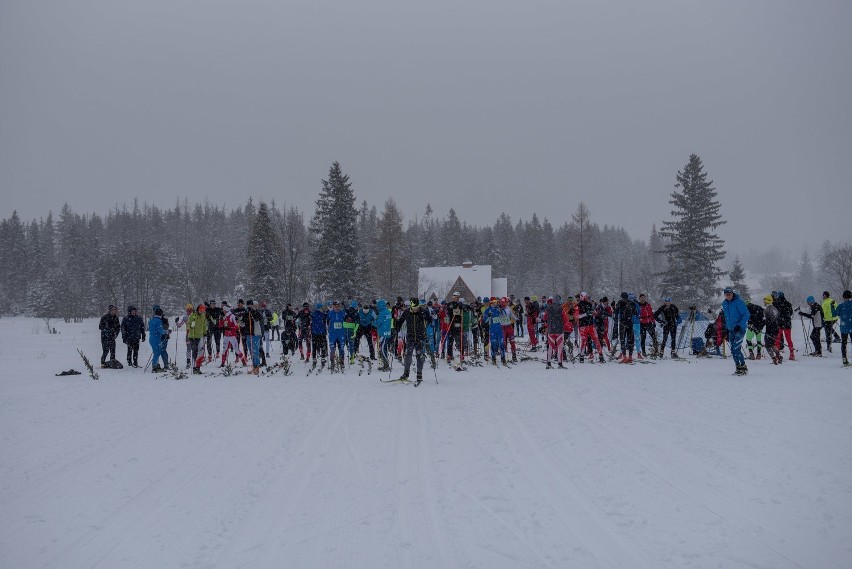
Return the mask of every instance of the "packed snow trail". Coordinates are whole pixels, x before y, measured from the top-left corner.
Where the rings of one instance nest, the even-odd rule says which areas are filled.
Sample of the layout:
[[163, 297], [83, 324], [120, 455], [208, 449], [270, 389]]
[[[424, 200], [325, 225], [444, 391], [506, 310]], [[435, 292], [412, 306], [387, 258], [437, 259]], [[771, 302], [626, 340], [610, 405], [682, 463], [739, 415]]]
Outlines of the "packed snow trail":
[[365, 568], [729, 568], [748, 567], [846, 569], [852, 550], [852, 371], [839, 368], [839, 356], [776, 365], [752, 361], [747, 378], [730, 377], [731, 361], [701, 359], [688, 366], [664, 361], [655, 366], [578, 364], [565, 371], [547, 371], [536, 361], [510, 368], [474, 367], [462, 375], [440, 365], [438, 386], [430, 377], [420, 386], [379, 382], [378, 374], [307, 374], [305, 363], [293, 362], [293, 376], [192, 377], [179, 381], [136, 370], [102, 370], [98, 383], [86, 375], [57, 377], [52, 374], [70, 367], [82, 370], [76, 346], [96, 361], [100, 347], [91, 323], [59, 325], [60, 335], [33, 334], [38, 320], [0, 318], [0, 566], [19, 568], [265, 568], [296, 567]]

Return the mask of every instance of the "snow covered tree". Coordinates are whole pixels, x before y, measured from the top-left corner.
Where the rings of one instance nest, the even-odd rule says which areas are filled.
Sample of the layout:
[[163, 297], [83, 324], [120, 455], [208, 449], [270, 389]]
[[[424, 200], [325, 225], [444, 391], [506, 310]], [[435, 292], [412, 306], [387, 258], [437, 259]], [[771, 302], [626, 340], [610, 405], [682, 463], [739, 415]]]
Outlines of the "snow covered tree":
[[261, 202], [254, 217], [247, 247], [248, 266], [247, 271], [248, 280], [247, 285], [249, 294], [260, 300], [270, 301], [276, 306], [284, 301], [279, 273], [285, 271], [284, 260], [284, 250], [280, 240], [279, 233], [273, 226], [266, 203]]
[[573, 266], [576, 279], [575, 286], [579, 291], [586, 291], [590, 289], [596, 284], [596, 272], [595, 262], [598, 256], [597, 251], [599, 232], [598, 226], [591, 221], [591, 214], [585, 203], [581, 201], [572, 217], [571, 222], [568, 226], [568, 241], [569, 265]]
[[837, 297], [841, 297], [842, 291], [852, 289], [852, 245], [848, 243], [833, 244], [825, 242], [821, 256], [820, 263], [822, 272], [821, 279], [826, 289]]
[[339, 163], [335, 161], [330, 168], [328, 180], [322, 180], [322, 188], [316, 203], [316, 210], [310, 228], [316, 238], [313, 256], [314, 281], [318, 295], [346, 299], [354, 297], [358, 294], [357, 273], [358, 250], [357, 231], [358, 212], [355, 207], [355, 198], [348, 175], [343, 174]]
[[718, 264], [725, 257], [724, 242], [714, 231], [725, 222], [720, 215], [720, 203], [712, 181], [708, 181], [701, 160], [693, 153], [683, 171], [677, 171], [675, 190], [669, 202], [674, 208], [671, 213], [675, 220], [664, 222], [660, 233], [667, 241], [665, 246], [668, 268], [663, 277], [663, 291], [681, 306], [696, 304], [704, 306], [716, 300], [719, 294], [718, 279], [726, 273], [720, 270]]
[[806, 295], [812, 295], [819, 297], [817, 290], [817, 282], [813, 264], [807, 249], [804, 249], [800, 257], [799, 264], [795, 275], [795, 279], [798, 290], [805, 291]]
[[399, 294], [411, 292], [403, 283], [408, 280], [409, 274], [406, 255], [406, 238], [402, 223], [402, 215], [395, 201], [390, 197], [385, 203], [384, 209], [378, 223], [378, 230], [375, 246], [376, 253], [372, 260], [372, 266], [377, 294], [387, 299], [392, 298]]
[[732, 267], [728, 275], [733, 288], [743, 299], [748, 299], [750, 295], [749, 289], [745, 282], [746, 274], [739, 256], [737, 255], [734, 260]]

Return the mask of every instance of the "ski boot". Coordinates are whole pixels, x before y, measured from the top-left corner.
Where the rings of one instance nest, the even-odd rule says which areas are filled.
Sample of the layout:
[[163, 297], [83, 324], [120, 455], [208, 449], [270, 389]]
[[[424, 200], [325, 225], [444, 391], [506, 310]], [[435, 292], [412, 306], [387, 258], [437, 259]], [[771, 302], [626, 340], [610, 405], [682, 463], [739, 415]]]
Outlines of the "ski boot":
[[755, 355], [753, 350], [751, 349], [749, 349], [748, 359], [751, 360], [755, 360]]
[[598, 359], [599, 363], [605, 363], [604, 355], [601, 352], [598, 356]]
[[849, 360], [846, 358], [845, 358], [842, 360], [843, 366], [847, 367], [850, 366]]
[[418, 373], [416, 377], [415, 386], [415, 387], [419, 385], [422, 381], [423, 380], [422, 373]]
[[192, 369], [192, 373], [195, 375], [201, 375], [202, 373], [199, 367], [195, 367], [193, 368]]
[[560, 362], [557, 367], [560, 369], [565, 369], [565, 366]]
[[671, 359], [680, 359], [677, 353], [676, 352], [672, 352], [671, 355]]
[[513, 353], [512, 355], [511, 362], [513, 363], [517, 363], [518, 361], [516, 356], [517, 355]]

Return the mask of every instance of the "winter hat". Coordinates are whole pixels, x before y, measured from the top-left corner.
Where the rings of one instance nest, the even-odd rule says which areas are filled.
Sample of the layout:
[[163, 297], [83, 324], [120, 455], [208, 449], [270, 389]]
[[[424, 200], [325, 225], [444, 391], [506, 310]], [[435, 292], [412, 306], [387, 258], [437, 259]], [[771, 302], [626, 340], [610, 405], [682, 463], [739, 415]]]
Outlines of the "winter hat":
[[632, 293], [628, 293], [628, 297], [627, 295], [628, 300], [634, 301], [635, 300], [635, 296], [634, 293], [630, 292]]
[[815, 302], [815, 300], [814, 296], [811, 295], [806, 298], [806, 302], [809, 304], [811, 304]]
[[785, 298], [784, 292], [780, 290], [776, 292], [779, 299], [781, 299]]
[[194, 309], [193, 305], [191, 303], [187, 303], [185, 306], [185, 309], [192, 310]]
[[199, 313], [203, 313], [206, 312], [206, 307], [204, 304], [200, 304], [199, 306], [198, 304], [197, 310]]
[[608, 303], [609, 300], [607, 296], [605, 296], [599, 300], [601, 301], [599, 302], [604, 303]]
[[830, 296], [830, 292], [828, 291], [824, 291], [823, 294], [823, 298], [829, 298]]
[[628, 299], [629, 297], [629, 296], [627, 292], [622, 292], [620, 296], [621, 299]]
[[221, 303], [222, 307], [230, 307], [229, 303], [225, 300], [224, 299]]
[[117, 306], [115, 306], [111, 304], [108, 307], [108, 311], [110, 311], [117, 308], [115, 307]]
[[734, 291], [732, 287], [728, 286], [729, 287], [725, 287], [724, 292], [723, 290], [724, 294], [732, 293], [733, 295]]
[[350, 307], [355, 308], [357, 308], [357, 302], [356, 300], [352, 300], [350, 303]]
[[156, 312], [160, 310], [160, 306], [155, 304], [155, 305], [152, 306], [152, 312], [156, 313]]
[[538, 301], [538, 299], [537, 295], [533, 295], [531, 298], [532, 301]]
[[664, 300], [664, 302], [670, 302], [672, 301], [671, 297], [665, 297]]
[[315, 309], [317, 310], [321, 310], [323, 308], [323, 304], [319, 302], [318, 301], [315, 305]]
[[158, 306], [156, 306], [154, 312], [155, 315], [159, 316], [163, 316], [163, 312], [161, 308]]
[[251, 299], [249, 299], [246, 304], [248, 306], [252, 306], [254, 305], [254, 301]]
[[133, 311], [138, 309], [135, 306], [131, 305], [129, 305], [127, 309], [128, 313], [129, 313]]
[[588, 299], [589, 296], [587, 292], [581, 292], [580, 294], [580, 298], [583, 299]]
[[842, 298], [845, 299], [852, 299], [852, 291], [849, 290], [845, 290], [842, 295]]

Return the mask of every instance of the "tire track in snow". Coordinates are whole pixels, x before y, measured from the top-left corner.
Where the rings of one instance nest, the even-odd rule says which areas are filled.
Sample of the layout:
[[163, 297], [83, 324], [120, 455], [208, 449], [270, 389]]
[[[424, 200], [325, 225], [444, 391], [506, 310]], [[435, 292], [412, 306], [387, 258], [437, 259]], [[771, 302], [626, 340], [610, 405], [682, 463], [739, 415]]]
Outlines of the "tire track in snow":
[[[565, 411], [573, 416], [579, 416], [593, 426], [594, 430], [612, 449], [635, 462], [673, 490], [730, 527], [745, 538], [793, 566], [802, 569], [813, 566], [815, 556], [819, 567], [843, 569], [830, 560], [822, 558], [800, 544], [795, 545], [797, 557], [811, 560], [803, 565], [767, 543], [767, 539], [756, 536], [753, 528], [758, 527], [764, 529], [761, 522], [752, 518], [743, 511], [742, 505], [714, 491], [709, 486], [699, 487], [691, 480], [704, 480], [705, 466], [679, 453], [677, 461], [671, 460], [661, 463], [624, 439], [604, 422], [593, 417], [581, 406], [554, 389], [546, 393], [543, 399], [561, 407]], [[788, 543], [791, 536], [769, 536], [779, 540], [783, 538]], [[542, 393], [541, 386], [536, 385], [535, 389]]]
[[[525, 473], [524, 479], [529, 480], [545, 501], [553, 504], [554, 508], [566, 529], [588, 548], [604, 567], [640, 569], [658, 569], [660, 562], [644, 546], [614, 531], [610, 522], [582, 491], [560, 474], [562, 470], [543, 449], [539, 439], [531, 435], [526, 427], [516, 416], [516, 410], [496, 396], [491, 399], [499, 409], [499, 413], [495, 413], [495, 424], [501, 425], [508, 449]], [[567, 518], [563, 512], [580, 512], [580, 522]], [[543, 493], [543, 489], [556, 488], [558, 493]], [[519, 434], [524, 444], [520, 446], [515, 439]], [[506, 427], [506, 419], [511, 423], [512, 431]], [[583, 520], [593, 522], [593, 528], [586, 524]], [[606, 537], [602, 542], [601, 535]]]
[[[294, 471], [295, 466], [303, 466], [304, 462], [294, 461], [266, 485], [266, 489], [257, 497], [259, 506], [248, 519], [243, 521], [241, 528], [215, 562], [216, 567], [264, 567], [277, 565], [281, 558], [279, 554], [281, 548], [310, 539], [312, 535], [302, 535], [303, 531], [294, 521], [298, 519], [296, 509], [301, 500], [305, 499], [326, 454], [334, 450], [332, 442], [339, 433], [355, 400], [350, 389], [341, 388], [336, 391], [336, 397], [313, 422], [312, 428], [303, 439], [297, 450], [292, 451], [294, 456], [308, 455], [312, 457], [305, 470], [300, 473]], [[287, 520], [287, 525], [283, 527], [278, 520]], [[295, 486], [289, 486], [293, 480], [299, 481]], [[325, 568], [336, 565], [324, 564]]]
[[[53, 500], [56, 493], [65, 487], [69, 480], [88, 480], [96, 478], [104, 473], [100, 466], [117, 461], [127, 453], [127, 448], [134, 446], [130, 443], [140, 436], [140, 429], [147, 425], [158, 425], [151, 417], [138, 420], [110, 434], [107, 440], [99, 442], [82, 453], [76, 452], [73, 448], [65, 451], [70, 460], [64, 462], [64, 457], [50, 465], [50, 468], [37, 471], [33, 477], [28, 477], [28, 490], [13, 497], [6, 505], [0, 519], [0, 526], [7, 526], [24, 511], [39, 509], [39, 505], [48, 500]], [[73, 427], [68, 429], [69, 436], [64, 440], [69, 444], [92, 431], [76, 423]], [[187, 401], [181, 401], [168, 409], [174, 410], [191, 406], [205, 396], [199, 395]], [[86, 421], [85, 425], [94, 426], [98, 421]], [[51, 445], [48, 454], [54, 449]]]
[[[70, 543], [42, 567], [54, 567], [60, 565], [67, 568], [95, 569], [108, 562], [110, 555], [124, 544], [139, 538], [139, 528], [148, 524], [154, 524], [162, 508], [168, 508], [175, 497], [179, 495], [218, 464], [223, 449], [239, 443], [245, 434], [244, 429], [232, 428], [239, 424], [246, 424], [246, 418], [241, 409], [236, 409], [227, 423], [219, 430], [226, 436], [211, 436], [189, 456], [181, 457], [180, 463], [163, 473], [160, 479], [152, 481], [131, 499], [122, 502], [118, 508], [84, 530], [84, 534]], [[172, 425], [164, 422], [160, 436], [145, 434], [146, 440], [156, 446], [167, 438], [167, 431]], [[253, 429], [262, 413], [249, 414], [247, 427]], [[79, 553], [87, 551], [92, 553], [81, 560]], [[268, 399], [265, 404], [272, 405], [272, 399]]]

